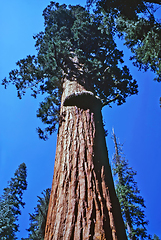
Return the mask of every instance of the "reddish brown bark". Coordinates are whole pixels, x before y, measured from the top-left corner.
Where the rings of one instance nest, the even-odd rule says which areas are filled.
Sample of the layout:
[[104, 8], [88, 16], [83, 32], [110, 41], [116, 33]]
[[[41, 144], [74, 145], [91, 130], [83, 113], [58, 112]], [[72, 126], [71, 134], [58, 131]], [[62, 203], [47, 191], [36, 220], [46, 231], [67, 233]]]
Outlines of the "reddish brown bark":
[[83, 87], [74, 81], [65, 81], [60, 114], [62, 116], [59, 128], [53, 181], [51, 195], [49, 205], [45, 235], [45, 240], [83, 240], [92, 239], [121, 240], [127, 240], [125, 230], [121, 214], [119, 203], [115, 193], [114, 187], [104, 135], [101, 112], [101, 105], [99, 100], [94, 97], [87, 97], [85, 102], [79, 105], [77, 100], [72, 99], [74, 105], [77, 103], [77, 106], [63, 106], [66, 98], [74, 93], [86, 91]]

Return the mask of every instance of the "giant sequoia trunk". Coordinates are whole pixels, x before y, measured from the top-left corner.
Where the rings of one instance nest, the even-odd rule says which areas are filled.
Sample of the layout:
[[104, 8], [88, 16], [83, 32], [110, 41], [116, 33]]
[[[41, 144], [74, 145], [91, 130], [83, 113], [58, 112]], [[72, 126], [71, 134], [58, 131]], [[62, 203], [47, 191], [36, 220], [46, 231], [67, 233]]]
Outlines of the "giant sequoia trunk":
[[85, 90], [83, 86], [74, 81], [65, 80], [63, 87], [64, 91], [62, 97], [60, 116], [60, 122], [57, 142], [54, 175], [48, 212], [45, 234], [45, 240], [88, 240], [86, 239], [127, 240], [119, 204], [115, 191], [108, 157], [104, 134], [101, 111], [101, 104], [100, 100], [90, 93]]

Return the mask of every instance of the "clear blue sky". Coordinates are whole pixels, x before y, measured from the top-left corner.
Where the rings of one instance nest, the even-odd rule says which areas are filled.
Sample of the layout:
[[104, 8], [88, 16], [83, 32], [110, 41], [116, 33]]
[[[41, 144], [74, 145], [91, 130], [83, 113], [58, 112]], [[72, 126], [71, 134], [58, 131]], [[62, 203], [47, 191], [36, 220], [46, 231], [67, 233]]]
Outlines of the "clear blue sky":
[[[161, 179], [160, 171], [161, 167], [161, 109], [159, 106], [159, 99], [161, 95], [161, 84], [153, 81], [153, 74], [140, 72], [128, 61], [129, 55], [128, 51], [125, 51], [126, 57], [126, 63], [129, 67], [134, 78], [138, 81], [139, 87], [139, 94], [128, 98], [126, 103], [121, 106], [117, 106], [113, 105], [113, 108], [105, 107], [103, 110], [103, 114], [109, 134], [107, 138], [110, 160], [114, 152], [114, 146], [111, 137], [112, 127], [114, 127], [116, 134], [124, 145], [124, 152], [132, 168], [137, 171], [136, 181], [146, 204], [146, 215], [149, 222], [148, 231], [151, 235], [156, 234], [161, 237], [161, 209], [160, 205], [161, 193], [160, 189]], [[28, 174], [27, 178], [28, 184], [28, 188], [24, 195], [24, 200], [26, 203], [25, 209], [22, 210], [22, 215], [20, 218], [20, 229], [19, 238], [28, 236], [25, 229], [29, 227], [29, 217], [28, 212], [32, 213], [37, 203], [37, 197], [45, 189], [51, 186], [54, 167], [54, 161], [56, 145], [56, 134], [52, 135], [49, 140], [45, 142], [39, 139], [35, 127], [42, 126], [40, 120], [36, 118], [36, 111], [42, 98], [40, 97], [36, 100], [31, 97], [29, 91], [20, 101], [17, 97], [16, 89], [10, 85], [7, 90], [0, 86], [0, 111], [1, 115], [0, 120], [0, 195], [7, 182], [13, 175], [18, 166], [23, 162], [27, 164]], [[43, 22], [42, 11], [50, 2], [46, 0], [13, 0], [15, 1], [7, 0], [1, 2], [0, 7], [0, 28], [1, 32], [0, 43], [0, 80], [9, 75], [8, 72], [16, 67], [15, 63], [20, 59], [25, 57], [29, 54], [36, 54], [34, 44], [33, 35], [43, 30]], [[74, 4], [85, 4], [85, 1], [63, 1], [59, 3]], [[120, 48], [125, 49], [120, 42], [119, 44]]]

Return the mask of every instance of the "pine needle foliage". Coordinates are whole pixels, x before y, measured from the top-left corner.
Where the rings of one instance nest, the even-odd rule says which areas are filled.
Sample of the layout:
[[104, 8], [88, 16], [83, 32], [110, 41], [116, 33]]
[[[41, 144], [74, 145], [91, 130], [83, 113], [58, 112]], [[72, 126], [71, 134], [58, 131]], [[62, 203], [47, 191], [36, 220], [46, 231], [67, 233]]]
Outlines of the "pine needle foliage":
[[128, 160], [126, 160], [124, 156], [123, 158], [122, 146], [121, 144], [117, 142], [116, 136], [114, 132], [113, 133], [113, 138], [115, 145], [115, 153], [113, 159], [113, 173], [116, 178], [117, 178], [115, 188], [116, 188], [116, 192], [120, 203], [123, 219], [124, 220], [127, 231], [128, 239], [133, 240], [151, 239], [151, 237], [147, 232], [147, 226], [148, 222], [145, 218], [145, 214], [144, 209], [146, 208], [145, 203], [143, 198], [140, 194], [140, 192], [138, 188], [137, 183], [135, 180], [136, 172], [130, 167], [129, 166]]
[[18, 239], [16, 236], [16, 232], [20, 231], [19, 230], [18, 217], [21, 213], [20, 208], [25, 206], [24, 205], [26, 204], [22, 201], [23, 193], [27, 188], [27, 183], [26, 178], [27, 176], [26, 167], [25, 163], [22, 163], [18, 168], [14, 174], [14, 176], [8, 183], [8, 187], [4, 188], [2, 196], [0, 198], [0, 239], [3, 240], [13, 240]]
[[[85, 85], [86, 89], [91, 91], [102, 100], [103, 105], [107, 105], [109, 100], [114, 98], [118, 95], [115, 103], [120, 104], [125, 102], [127, 97], [137, 93], [138, 86], [136, 82], [132, 77], [127, 66], [123, 64], [123, 52], [118, 50], [113, 37], [113, 33], [110, 25], [105, 22], [105, 17], [99, 9], [93, 13], [78, 5], [74, 6], [56, 3], [51, 1], [50, 5], [47, 6], [43, 13], [45, 30], [34, 36], [36, 42], [35, 46], [37, 50], [37, 56], [30, 55], [23, 59], [17, 62], [17, 69], [11, 71], [8, 78], [3, 79], [2, 84], [6, 87], [10, 82], [16, 86], [19, 99], [23, 96], [28, 88], [31, 90], [31, 95], [36, 98], [38, 94], [44, 94], [44, 101], [41, 103], [37, 113], [37, 117], [41, 118], [42, 122], [48, 126], [43, 130], [38, 128], [39, 137], [45, 139], [51, 134], [56, 130], [56, 125], [59, 121], [59, 113], [62, 91], [62, 84], [66, 78], [72, 80], [76, 79], [80, 84]], [[78, 58], [78, 62], [73, 60]]]
[[149, 69], [155, 73], [155, 78], [159, 83], [161, 80], [161, 21], [160, 14], [161, 0], [135, 0], [131, 1], [121, 0], [87, 0], [88, 4], [96, 3], [97, 7], [102, 9], [107, 18], [107, 22], [111, 21], [110, 22], [112, 29], [113, 33], [118, 36], [124, 40], [124, 44], [130, 49], [132, 54], [130, 58], [133, 62], [134, 66], [137, 66], [140, 70], [143, 69], [146, 71]]
[[42, 192], [42, 197], [38, 196], [38, 203], [36, 207], [34, 209], [34, 213], [32, 214], [30, 214], [30, 227], [26, 230], [30, 233], [29, 234], [28, 238], [22, 238], [22, 240], [43, 240], [44, 238], [46, 222], [48, 207], [50, 195], [50, 189], [47, 189]]

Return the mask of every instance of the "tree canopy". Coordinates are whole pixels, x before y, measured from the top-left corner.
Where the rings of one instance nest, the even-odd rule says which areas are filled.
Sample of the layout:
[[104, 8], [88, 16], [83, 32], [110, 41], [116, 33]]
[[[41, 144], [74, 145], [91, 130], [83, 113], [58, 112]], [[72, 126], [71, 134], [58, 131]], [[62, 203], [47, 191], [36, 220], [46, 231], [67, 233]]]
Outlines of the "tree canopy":
[[[17, 62], [17, 69], [13, 70], [9, 73], [9, 79], [4, 79], [2, 84], [6, 87], [9, 82], [13, 83], [16, 87], [18, 92], [18, 97], [21, 98], [29, 87], [32, 91], [31, 95], [35, 97], [39, 94], [44, 94], [45, 98], [41, 104], [36, 116], [41, 118], [43, 123], [48, 124], [45, 131], [51, 134], [56, 129], [56, 125], [59, 120], [59, 111], [61, 99], [63, 81], [67, 78], [71, 80], [75, 79], [85, 85], [86, 89], [91, 91], [100, 98], [103, 104], [108, 104], [109, 100], [118, 96], [116, 100], [117, 104], [121, 104], [125, 102], [127, 97], [138, 92], [136, 80], [134, 80], [130, 74], [129, 69], [123, 63], [123, 52], [117, 49], [116, 43], [113, 38], [113, 32], [110, 24], [106, 23], [104, 14], [99, 9], [93, 14], [84, 8], [78, 5], [74, 6], [59, 5], [58, 3], [51, 2], [43, 12], [45, 24], [45, 30], [34, 36], [36, 42], [35, 46], [37, 50], [37, 56], [29, 56]], [[39, 127], [38, 131], [41, 138], [45, 138], [44, 132]]]
[[154, 72], [156, 76], [155, 78], [159, 83], [161, 80], [161, 22], [158, 18], [158, 10], [160, 9], [161, 1], [159, 0], [136, 0], [132, 1], [120, 0], [105, 0], [107, 1], [99, 0], [87, 0], [88, 4], [96, 3], [97, 7], [102, 9], [107, 18], [107, 22], [111, 21], [110, 22], [112, 29], [113, 33], [118, 36], [123, 38], [125, 45], [130, 49], [132, 54], [130, 58], [135, 66], [136, 66], [140, 69], [144, 69], [145, 71], [149, 69]]

